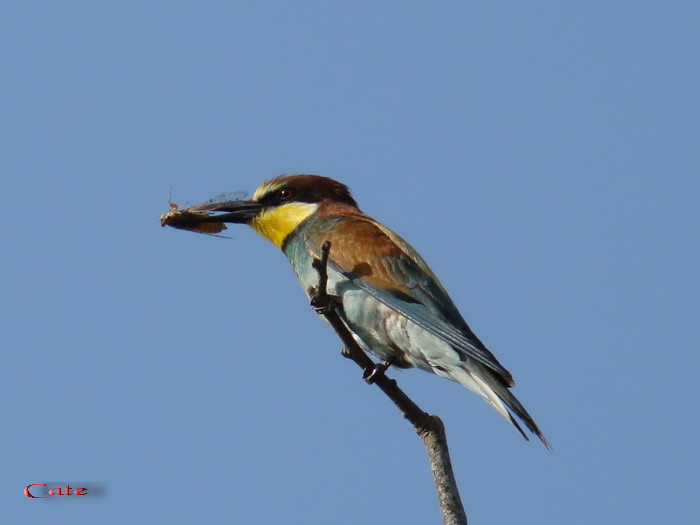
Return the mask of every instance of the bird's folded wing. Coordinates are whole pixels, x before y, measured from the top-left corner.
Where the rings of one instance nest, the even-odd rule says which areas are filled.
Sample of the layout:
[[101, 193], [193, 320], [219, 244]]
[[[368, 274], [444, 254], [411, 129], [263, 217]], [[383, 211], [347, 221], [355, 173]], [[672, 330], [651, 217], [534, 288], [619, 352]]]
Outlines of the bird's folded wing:
[[[331, 242], [329, 266], [344, 275], [357, 286], [388, 307], [449, 344], [463, 355], [475, 360], [495, 372], [509, 386], [515, 385], [511, 375], [487, 348], [473, 335], [452, 301], [420, 256], [399, 236], [368, 218], [368, 220], [345, 220], [327, 228], [319, 228], [307, 233], [307, 250], [316, 257], [320, 257], [320, 246], [326, 239]], [[363, 242], [358, 242], [358, 236], [363, 237]], [[366, 250], [366, 246], [371, 246], [371, 251]]]

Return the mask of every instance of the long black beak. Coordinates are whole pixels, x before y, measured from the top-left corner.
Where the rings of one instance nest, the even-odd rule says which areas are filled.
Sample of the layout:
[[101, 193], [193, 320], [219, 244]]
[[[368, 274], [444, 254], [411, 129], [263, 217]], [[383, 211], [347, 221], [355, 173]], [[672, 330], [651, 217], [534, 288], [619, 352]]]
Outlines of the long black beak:
[[[191, 207], [188, 211], [197, 212], [205, 212], [197, 218], [197, 222], [239, 223], [246, 223], [259, 214], [264, 207], [260, 203], [250, 200], [236, 200], [224, 202], [205, 203]], [[215, 214], [210, 214], [213, 212], [218, 212]]]

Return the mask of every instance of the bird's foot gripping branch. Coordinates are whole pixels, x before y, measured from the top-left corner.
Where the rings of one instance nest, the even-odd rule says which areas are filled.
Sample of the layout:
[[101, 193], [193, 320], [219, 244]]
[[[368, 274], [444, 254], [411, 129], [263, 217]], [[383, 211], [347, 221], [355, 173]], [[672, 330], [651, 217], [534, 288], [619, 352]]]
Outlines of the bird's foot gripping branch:
[[428, 455], [435, 482], [444, 523], [448, 525], [467, 525], [467, 518], [461, 500], [451, 463], [444, 425], [439, 417], [424, 412], [399, 388], [397, 382], [386, 375], [385, 371], [391, 366], [391, 362], [374, 363], [356, 342], [338, 313], [342, 306], [340, 299], [327, 293], [327, 269], [328, 259], [332, 243], [326, 239], [321, 245], [321, 258], [314, 258], [312, 263], [319, 276], [318, 286], [309, 290], [311, 297], [311, 305], [319, 314], [323, 315], [336, 332], [345, 346], [342, 351], [342, 355], [354, 361], [363, 371], [363, 377], [368, 383], [377, 385], [394, 403], [406, 418], [411, 422], [423, 441]]
[[377, 363], [370, 369], [366, 369], [363, 374], [363, 378], [370, 384], [373, 384], [379, 376], [384, 374], [389, 367], [393, 364], [392, 361], [382, 361], [384, 362]]

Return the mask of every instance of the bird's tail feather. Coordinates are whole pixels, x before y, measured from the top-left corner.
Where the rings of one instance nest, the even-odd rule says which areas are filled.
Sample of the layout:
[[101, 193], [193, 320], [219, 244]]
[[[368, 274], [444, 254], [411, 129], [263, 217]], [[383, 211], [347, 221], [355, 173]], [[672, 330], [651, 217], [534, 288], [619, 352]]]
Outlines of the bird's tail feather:
[[517, 416], [533, 434], [537, 436], [547, 448], [551, 450], [551, 446], [533, 419], [521, 403], [499, 379], [485, 370], [483, 374], [478, 374], [473, 371], [462, 368], [453, 368], [449, 373], [449, 377], [480, 394], [489, 404], [516, 428], [525, 439], [530, 440], [512, 414]]

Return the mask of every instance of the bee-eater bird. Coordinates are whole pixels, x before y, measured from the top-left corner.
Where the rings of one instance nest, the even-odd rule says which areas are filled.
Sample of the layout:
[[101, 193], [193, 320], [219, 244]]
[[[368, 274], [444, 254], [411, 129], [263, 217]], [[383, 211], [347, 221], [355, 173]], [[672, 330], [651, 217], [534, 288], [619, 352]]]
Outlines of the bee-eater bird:
[[[416, 367], [462, 384], [478, 394], [506, 419], [528, 440], [514, 415], [549, 448], [547, 441], [531, 416], [509, 389], [514, 386], [513, 378], [471, 330], [437, 278], [419, 254], [400, 236], [362, 212], [346, 186], [332, 179], [315, 175], [279, 176], [260, 185], [251, 200], [239, 200], [208, 208], [224, 214], [207, 216], [206, 222], [245, 223], [282, 250], [290, 261], [298, 280], [307, 294], [318, 284], [319, 274], [312, 264], [313, 260], [321, 257], [321, 246], [326, 239], [332, 243], [327, 268], [328, 275], [327, 292], [339, 299], [339, 315], [360, 346], [381, 360], [401, 368]], [[162, 225], [170, 224], [164, 215]]]

